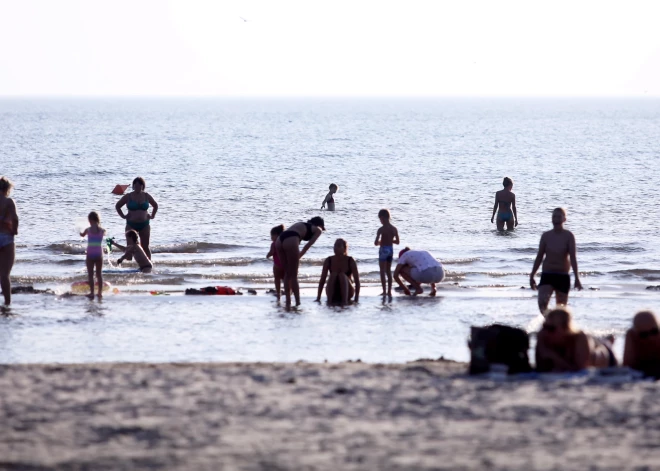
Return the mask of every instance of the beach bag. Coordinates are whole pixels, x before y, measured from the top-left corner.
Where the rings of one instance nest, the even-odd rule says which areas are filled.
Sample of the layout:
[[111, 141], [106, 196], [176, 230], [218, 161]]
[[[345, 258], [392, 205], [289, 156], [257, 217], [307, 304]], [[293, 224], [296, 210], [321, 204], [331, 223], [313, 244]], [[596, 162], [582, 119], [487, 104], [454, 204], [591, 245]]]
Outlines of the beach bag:
[[522, 329], [499, 324], [495, 324], [483, 327], [471, 327], [471, 335], [468, 343], [471, 353], [469, 372], [472, 375], [486, 373], [491, 371], [491, 366], [495, 364], [504, 365], [508, 374], [524, 373], [532, 371], [528, 356], [529, 344], [529, 335]]

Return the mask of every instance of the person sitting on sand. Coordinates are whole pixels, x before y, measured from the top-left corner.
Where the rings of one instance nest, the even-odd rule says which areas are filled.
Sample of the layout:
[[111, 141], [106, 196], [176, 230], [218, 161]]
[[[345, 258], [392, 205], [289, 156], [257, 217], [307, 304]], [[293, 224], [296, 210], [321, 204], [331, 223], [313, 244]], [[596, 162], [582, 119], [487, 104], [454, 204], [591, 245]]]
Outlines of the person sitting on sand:
[[334, 195], [338, 190], [338, 186], [332, 182], [329, 186], [329, 191], [322, 203], [321, 209], [324, 209], [327, 203], [327, 211], [335, 211], [335, 206]]
[[572, 322], [572, 314], [565, 308], [556, 308], [548, 313], [542, 327], [537, 336], [536, 355], [536, 367], [539, 372], [570, 372], [592, 367], [600, 368], [616, 366], [617, 361], [611, 348], [611, 341], [599, 339], [576, 329]]
[[125, 251], [123, 256], [118, 259], [116, 263], [121, 264], [124, 260], [134, 258], [139, 267], [140, 271], [144, 273], [151, 273], [153, 266], [151, 261], [146, 254], [138, 240], [138, 232], [131, 230], [126, 233], [126, 237], [130, 244], [126, 247], [116, 243], [112, 240], [112, 245], [120, 249]]
[[633, 327], [627, 331], [626, 335], [624, 352], [623, 365], [643, 372], [645, 375], [660, 378], [660, 332], [657, 319], [653, 312], [649, 311], [641, 311], [636, 314], [633, 319]]
[[394, 279], [403, 290], [406, 295], [411, 295], [410, 290], [401, 282], [401, 276], [415, 288], [414, 296], [424, 293], [420, 283], [427, 283], [431, 285], [431, 289], [430, 296], [435, 296], [436, 292], [436, 283], [441, 282], [444, 278], [444, 271], [441, 263], [427, 251], [413, 250], [407, 247], [399, 252], [399, 259], [394, 274]]
[[[359, 299], [360, 285], [359, 273], [356, 262], [352, 257], [348, 256], [348, 243], [343, 239], [340, 238], [335, 241], [334, 248], [335, 255], [327, 258], [324, 263], [318, 289], [318, 293], [316, 301], [320, 302], [324, 285], [329, 274], [326, 290], [327, 297], [330, 304], [338, 304], [342, 306], [348, 305], [352, 301], [357, 303]], [[355, 288], [353, 285], [353, 280], [355, 283]]]
[[503, 181], [504, 189], [496, 192], [495, 198], [495, 202], [491, 219], [492, 224], [494, 221], [496, 210], [497, 212], [497, 231], [503, 231], [506, 222], [507, 230], [513, 230], [518, 224], [515, 194], [511, 191], [513, 186], [513, 180], [506, 176]]
[[579, 279], [575, 237], [570, 231], [564, 229], [563, 225], [566, 220], [566, 211], [562, 208], [555, 208], [552, 213], [552, 219], [553, 229], [544, 233], [541, 238], [538, 252], [530, 276], [530, 285], [533, 290], [537, 290], [537, 285], [534, 277], [543, 260], [543, 265], [540, 282], [538, 286], [538, 306], [541, 313], [545, 316], [551, 296], [555, 292], [557, 305], [566, 305], [568, 301], [568, 295], [570, 288], [570, 277], [569, 273], [571, 266], [573, 270], [575, 289], [581, 290], [582, 286]]

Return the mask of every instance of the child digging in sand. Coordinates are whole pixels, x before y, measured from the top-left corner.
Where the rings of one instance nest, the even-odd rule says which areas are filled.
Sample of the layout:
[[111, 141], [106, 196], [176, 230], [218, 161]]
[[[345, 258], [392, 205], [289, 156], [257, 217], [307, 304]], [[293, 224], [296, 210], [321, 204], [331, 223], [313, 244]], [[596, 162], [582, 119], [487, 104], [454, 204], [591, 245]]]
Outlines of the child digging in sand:
[[382, 227], [378, 229], [375, 241], [375, 246], [380, 246], [379, 253], [379, 261], [380, 275], [383, 291], [381, 296], [392, 296], [392, 275], [391, 266], [393, 259], [393, 244], [400, 244], [397, 228], [390, 223], [390, 212], [386, 209], [381, 209], [378, 214]]
[[96, 271], [98, 286], [98, 298], [102, 300], [103, 282], [102, 273], [103, 257], [103, 241], [106, 231], [100, 225], [100, 219], [99, 214], [93, 211], [88, 214], [88, 219], [90, 226], [79, 235], [82, 237], [88, 236], [88, 244], [86, 256], [86, 265], [88, 273], [88, 278], [90, 289], [89, 299], [93, 299], [95, 290], [94, 287], [94, 267]]
[[276, 294], [277, 301], [280, 301], [281, 293], [281, 281], [284, 276], [284, 271], [275, 247], [275, 242], [279, 236], [285, 229], [285, 225], [281, 224], [280, 225], [273, 227], [270, 232], [271, 239], [272, 243], [269, 251], [266, 257], [268, 258], [273, 257], [273, 271]]
[[147, 256], [144, 250], [138, 240], [138, 234], [135, 230], [130, 230], [126, 233], [126, 237], [130, 244], [126, 247], [118, 244], [112, 240], [112, 245], [124, 251], [124, 255], [117, 260], [117, 264], [121, 264], [126, 259], [130, 257], [134, 258], [139, 267], [140, 271], [144, 273], [151, 273], [153, 266], [152, 262]]
[[333, 195], [338, 191], [338, 187], [336, 184], [332, 183], [329, 186], [329, 191], [324, 200], [321, 209], [325, 208], [325, 207], [327, 203], [327, 210], [330, 211], [335, 211], [335, 203]]

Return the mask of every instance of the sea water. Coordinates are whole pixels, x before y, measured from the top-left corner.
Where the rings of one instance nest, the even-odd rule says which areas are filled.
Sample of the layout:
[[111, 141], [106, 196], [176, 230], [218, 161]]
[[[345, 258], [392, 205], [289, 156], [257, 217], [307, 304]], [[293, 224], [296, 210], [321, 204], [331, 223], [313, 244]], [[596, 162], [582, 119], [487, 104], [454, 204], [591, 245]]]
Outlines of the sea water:
[[[12, 283], [52, 290], [55, 294], [15, 295], [9, 315], [0, 319], [0, 362], [159, 361], [259, 361], [330, 360], [407, 361], [422, 357], [467, 359], [466, 339], [470, 326], [502, 321], [534, 331], [541, 322], [528, 278], [542, 232], [551, 229], [551, 210], [560, 206], [568, 210], [567, 228], [576, 234], [583, 291], [569, 294], [577, 324], [590, 332], [623, 334], [637, 308], [658, 308], [659, 293], [645, 288], [660, 284], [660, 210], [656, 180], [660, 126], [660, 100], [624, 99], [196, 99], [3, 99], [0, 103], [0, 173], [13, 180], [20, 221]], [[106, 276], [119, 293], [108, 292], [102, 302], [63, 296], [75, 281], [85, 280], [84, 254], [86, 243], [78, 234], [90, 210], [99, 212], [108, 235], [123, 239], [124, 223], [113, 208], [119, 197], [110, 193], [116, 184], [130, 184], [134, 177], [142, 176], [160, 208], [151, 225], [151, 244], [155, 266], [154, 274], [113, 273]], [[382, 300], [375, 240], [380, 208], [389, 208], [403, 246], [430, 251], [443, 263], [448, 275], [435, 298]], [[302, 260], [300, 275], [304, 293], [300, 310], [287, 312], [265, 291], [272, 287], [272, 263], [265, 258], [270, 245], [269, 229], [280, 222], [287, 226], [316, 215], [324, 216], [327, 230]], [[346, 239], [359, 268], [363, 290], [359, 305], [340, 309], [313, 302], [322, 264], [337, 237]], [[496, 191], [502, 188], [503, 176], [513, 177], [520, 224], [514, 232], [498, 233], [490, 220]], [[240, 297], [184, 297], [184, 289], [227, 284], [247, 293]], [[330, 183], [339, 184], [335, 213], [319, 210]]]

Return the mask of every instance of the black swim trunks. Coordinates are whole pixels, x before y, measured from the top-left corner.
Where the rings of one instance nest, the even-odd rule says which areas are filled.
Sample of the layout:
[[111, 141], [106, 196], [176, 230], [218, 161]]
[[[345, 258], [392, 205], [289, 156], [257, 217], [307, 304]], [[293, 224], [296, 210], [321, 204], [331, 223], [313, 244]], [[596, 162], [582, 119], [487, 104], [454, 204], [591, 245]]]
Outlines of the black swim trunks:
[[539, 286], [546, 285], [550, 285], [557, 291], [564, 293], [568, 293], [570, 289], [571, 279], [569, 274], [548, 273], [542, 273], [540, 281]]

